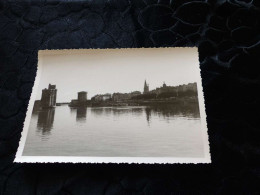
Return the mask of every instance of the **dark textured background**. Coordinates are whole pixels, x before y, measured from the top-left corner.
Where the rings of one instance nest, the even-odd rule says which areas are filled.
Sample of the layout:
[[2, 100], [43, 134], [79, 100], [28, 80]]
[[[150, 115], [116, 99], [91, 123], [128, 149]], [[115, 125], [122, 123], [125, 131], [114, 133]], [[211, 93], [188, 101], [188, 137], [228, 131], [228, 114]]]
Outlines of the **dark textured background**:
[[[53, 1], [13, 1], [0, 1], [0, 159], [0, 194], [7, 194], [157, 194], [185, 194], [189, 193], [210, 194], [260, 194], [260, 176], [260, 146], [259, 107], [260, 72], [258, 68], [260, 64], [260, 0], [226, 1], [203, 0], [199, 1], [183, 0], [128, 0], [112, 0], [108, 1], [102, 0], [79, 1], [74, 3]], [[20, 164], [12, 163], [16, 152], [30, 95], [35, 77], [37, 62], [37, 50], [42, 49], [144, 47], [162, 47], [165, 46], [199, 46], [203, 84], [205, 96], [210, 145], [213, 163], [209, 165], [145, 165], [109, 164], [105, 165], [87, 164]]]

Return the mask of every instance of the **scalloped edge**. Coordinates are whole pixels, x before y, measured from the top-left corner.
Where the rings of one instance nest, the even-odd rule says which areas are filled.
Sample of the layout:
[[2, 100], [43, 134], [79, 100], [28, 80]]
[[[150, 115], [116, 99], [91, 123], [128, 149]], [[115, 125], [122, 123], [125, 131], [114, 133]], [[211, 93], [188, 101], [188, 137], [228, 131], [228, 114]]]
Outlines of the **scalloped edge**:
[[[104, 48], [86, 49], [82, 48], [78, 49], [54, 49], [38, 50], [38, 61], [36, 77], [30, 98], [29, 105], [27, 110], [22, 133], [17, 152], [15, 157], [14, 162], [19, 163], [89, 163], [93, 164], [98, 163], [113, 163], [144, 164], [198, 164], [211, 163], [211, 156], [210, 152], [208, 131], [206, 119], [207, 118], [206, 114], [204, 96], [202, 84], [201, 72], [199, 60], [199, 55], [197, 47], [152, 47], [148, 48]], [[31, 118], [34, 101], [36, 98], [36, 94], [40, 80], [41, 75], [42, 71], [42, 63], [40, 57], [45, 54], [51, 52], [51, 54], [62, 54], [67, 53], [66, 52], [70, 54], [75, 52], [76, 53], [87, 50], [114, 50], [121, 49], [119, 50], [140, 49], [177, 49], [179, 48], [190, 48], [194, 49], [197, 54], [197, 61], [195, 62], [200, 73], [200, 78], [197, 82], [200, 115], [201, 119], [201, 124], [204, 149], [204, 158], [190, 158], [184, 157], [180, 158], [172, 157], [90, 157], [68, 156], [24, 156], [22, 155], [26, 140], [30, 122]]]

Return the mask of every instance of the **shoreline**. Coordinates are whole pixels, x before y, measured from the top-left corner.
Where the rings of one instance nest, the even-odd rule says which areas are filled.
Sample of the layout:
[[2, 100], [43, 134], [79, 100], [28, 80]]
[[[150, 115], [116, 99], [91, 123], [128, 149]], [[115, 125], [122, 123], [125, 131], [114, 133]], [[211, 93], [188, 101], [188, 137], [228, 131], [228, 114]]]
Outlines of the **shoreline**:
[[191, 97], [187, 98], [183, 98], [167, 99], [162, 99], [144, 100], [130, 100], [117, 102], [113, 101], [108, 101], [94, 102], [96, 101], [91, 102], [91, 101], [86, 103], [82, 105], [74, 105], [68, 104], [68, 106], [72, 108], [85, 107], [114, 107], [133, 106], [154, 106], [173, 105], [177, 105], [194, 104], [194, 103], [198, 104], [198, 98], [196, 97]]

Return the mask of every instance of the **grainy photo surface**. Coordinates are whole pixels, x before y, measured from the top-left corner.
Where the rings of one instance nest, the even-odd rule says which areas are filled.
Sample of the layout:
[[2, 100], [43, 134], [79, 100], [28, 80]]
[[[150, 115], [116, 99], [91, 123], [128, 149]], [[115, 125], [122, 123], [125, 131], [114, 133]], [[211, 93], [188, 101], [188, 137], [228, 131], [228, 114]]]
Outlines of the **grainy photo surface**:
[[118, 163], [122, 162], [131, 163], [209, 163], [210, 159], [204, 102], [200, 74], [197, 48], [152, 48], [148, 49], [107, 49], [53, 50], [39, 51], [38, 71], [28, 109], [23, 132], [15, 162], [113, 162]]

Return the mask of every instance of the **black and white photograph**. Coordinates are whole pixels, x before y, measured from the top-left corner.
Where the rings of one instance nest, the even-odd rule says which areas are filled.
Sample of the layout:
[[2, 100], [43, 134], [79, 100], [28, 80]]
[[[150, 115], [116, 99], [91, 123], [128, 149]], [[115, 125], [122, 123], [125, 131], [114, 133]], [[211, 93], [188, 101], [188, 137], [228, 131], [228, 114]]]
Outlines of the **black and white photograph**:
[[144, 48], [142, 49], [90, 49], [68, 50], [41, 50], [38, 54], [38, 68], [36, 78], [31, 96], [18, 151], [16, 155], [15, 162], [58, 162], [111, 163], [211, 163], [210, 156], [204, 102], [197, 48]]
[[260, 194], [260, 125], [259, 121], [260, 111], [259, 91], [260, 85], [260, 0], [224, 0], [220, 1], [204, 0], [141, 0], [102, 1], [86, 0], [9, 0], [0, 2], [0, 195], [9, 195], [95, 194], [148, 194], [160, 195], [212, 194]]

